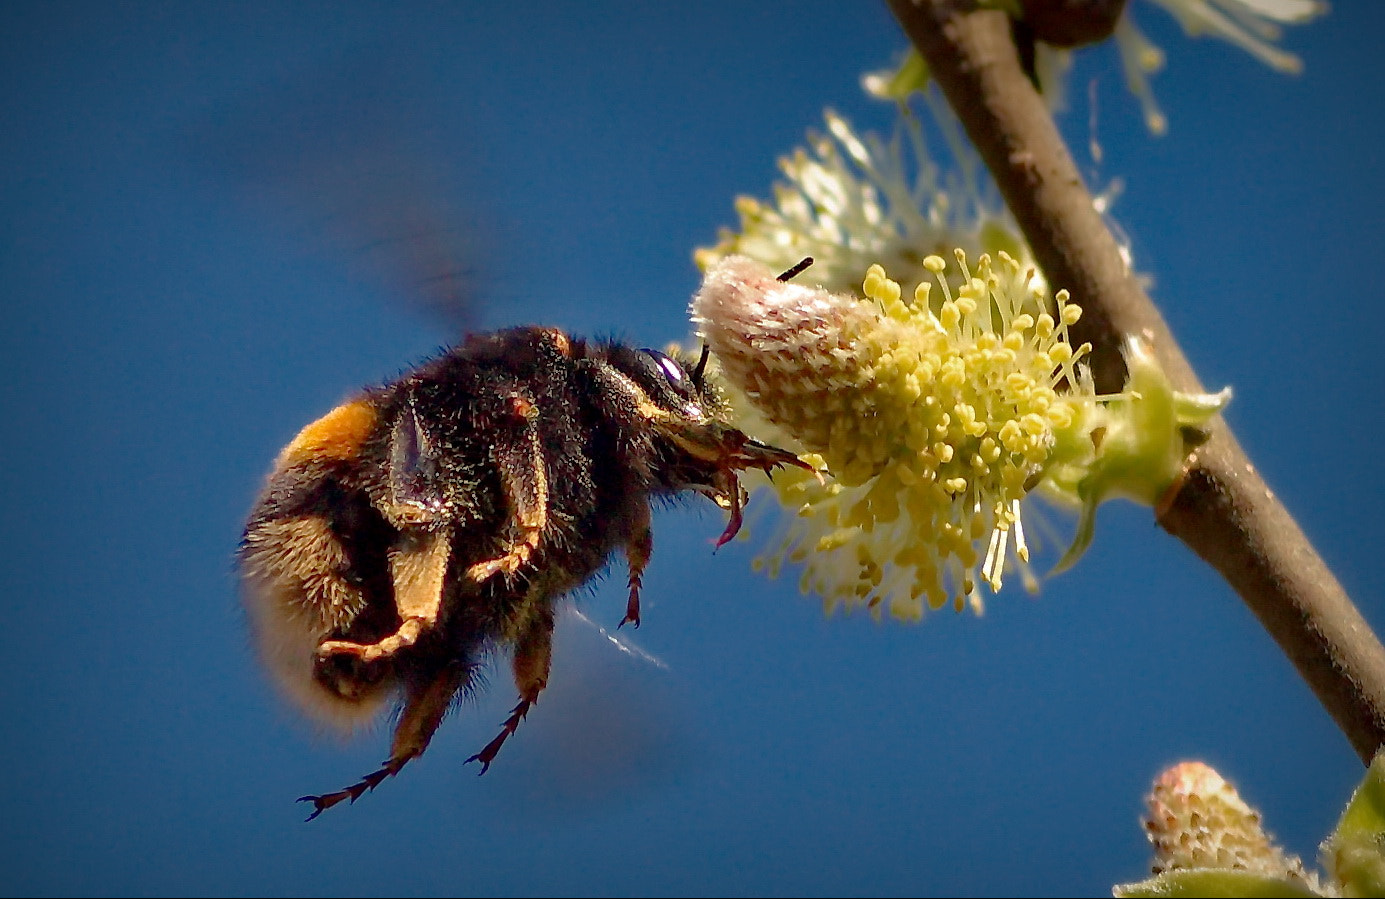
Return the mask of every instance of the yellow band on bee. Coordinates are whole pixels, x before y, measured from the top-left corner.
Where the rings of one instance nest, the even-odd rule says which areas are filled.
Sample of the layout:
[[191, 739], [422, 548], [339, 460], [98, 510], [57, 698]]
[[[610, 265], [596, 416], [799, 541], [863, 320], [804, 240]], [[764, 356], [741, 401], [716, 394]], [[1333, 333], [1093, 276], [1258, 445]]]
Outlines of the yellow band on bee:
[[275, 467], [281, 468], [299, 461], [326, 460], [345, 460], [353, 458], [358, 454], [361, 446], [371, 433], [377, 422], [377, 413], [374, 407], [364, 400], [355, 400], [339, 406], [302, 429], [280, 454]]

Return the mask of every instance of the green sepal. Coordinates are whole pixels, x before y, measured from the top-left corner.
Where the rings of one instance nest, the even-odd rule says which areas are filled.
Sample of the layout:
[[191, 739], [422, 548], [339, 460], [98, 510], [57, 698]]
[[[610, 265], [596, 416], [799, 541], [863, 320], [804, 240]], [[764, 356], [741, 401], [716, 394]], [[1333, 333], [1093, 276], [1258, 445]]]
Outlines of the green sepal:
[[1090, 546], [1094, 537], [1096, 511], [1100, 497], [1092, 499], [1083, 496], [1083, 490], [1080, 485], [1078, 491], [1082, 503], [1077, 524], [1071, 544], [1049, 573], [1050, 577], [1065, 571], [1077, 562]]
[[1145, 881], [1115, 886], [1112, 891], [1114, 897], [1268, 897], [1314, 897], [1319, 895], [1298, 880], [1236, 869], [1208, 868], [1183, 868], [1164, 872]]
[[910, 49], [896, 69], [870, 73], [862, 79], [864, 89], [872, 96], [878, 99], [905, 103], [912, 94], [926, 91], [930, 78], [927, 63], [915, 49]]
[[1340, 884], [1344, 896], [1385, 896], [1385, 780], [1385, 751], [1376, 755], [1368, 769], [1365, 777], [1349, 801], [1335, 829], [1322, 846], [1323, 863]]
[[1073, 541], [1052, 572], [1059, 573], [1074, 564], [1090, 545], [1094, 534], [1096, 507], [1107, 498], [1120, 496], [1154, 507], [1176, 483], [1191, 452], [1206, 436], [1199, 430], [1231, 400], [1230, 387], [1215, 394], [1188, 394], [1175, 391], [1157, 360], [1141, 340], [1129, 338], [1124, 349], [1129, 379], [1121, 397], [1109, 400], [1087, 424], [1083, 439], [1092, 441], [1096, 449], [1085, 465], [1054, 465], [1048, 486], [1060, 497], [1075, 499], [1082, 510]]

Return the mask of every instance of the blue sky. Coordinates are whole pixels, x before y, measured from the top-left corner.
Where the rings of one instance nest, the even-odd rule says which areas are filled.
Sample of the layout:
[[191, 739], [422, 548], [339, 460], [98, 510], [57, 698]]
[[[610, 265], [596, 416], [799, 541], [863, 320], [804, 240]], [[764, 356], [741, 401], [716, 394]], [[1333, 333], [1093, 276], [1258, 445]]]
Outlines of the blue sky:
[[[684, 308], [699, 279], [690, 252], [733, 222], [733, 196], [767, 194], [782, 155], [832, 106], [861, 127], [890, 128], [892, 110], [862, 97], [857, 78], [906, 46], [883, 5], [828, 2], [534, 5], [309, 3], [292, 4], [6, 4], [0, 11], [0, 343], [5, 450], [1, 572], [10, 671], [0, 744], [0, 892], [19, 894], [1105, 894], [1111, 883], [1140, 878], [1149, 860], [1137, 817], [1150, 778], [1172, 761], [1205, 758], [1236, 783], [1290, 850], [1312, 857], [1362, 771], [1348, 744], [1268, 636], [1220, 579], [1131, 505], [1103, 507], [1092, 551], [1035, 598], [1006, 590], [981, 619], [941, 612], [916, 627], [823, 614], [818, 601], [750, 572], [754, 542], [709, 551], [722, 517], [694, 502], [658, 515], [638, 645], [655, 661], [622, 653], [601, 636], [624, 612], [621, 568], [576, 603], [590, 621], [562, 620], [550, 689], [484, 779], [461, 762], [486, 743], [514, 700], [505, 665], [484, 695], [445, 723], [427, 756], [373, 795], [306, 825], [295, 796], [342, 787], [384, 757], [386, 728], [345, 743], [316, 735], [279, 702], [258, 669], [238, 607], [232, 557], [244, 516], [275, 453], [298, 429], [361, 385], [386, 379], [455, 337], [445, 320], [407, 303], [407, 285], [328, 226], [311, 190], [263, 188], [263, 177], [345, 133], [369, 134], [468, 245], [480, 328], [533, 321], [654, 346], [687, 335]], [[1376, 59], [1385, 6], [1346, 3], [1285, 41], [1307, 64], [1302, 77], [1279, 76], [1224, 43], [1184, 40], [1161, 10], [1134, 0], [1134, 14], [1170, 55], [1154, 86], [1172, 126], [1163, 139], [1146, 134], [1108, 46], [1081, 55], [1063, 125], [1088, 176], [1126, 184], [1114, 211], [1170, 323], [1207, 384], [1237, 390], [1227, 416], [1241, 441], [1378, 631], [1385, 623], [1378, 578], [1382, 300], [1369, 268], [1385, 244], [1385, 168], [1379, 164], [1385, 91]], [[1088, 157], [1091, 84], [1103, 162]]]

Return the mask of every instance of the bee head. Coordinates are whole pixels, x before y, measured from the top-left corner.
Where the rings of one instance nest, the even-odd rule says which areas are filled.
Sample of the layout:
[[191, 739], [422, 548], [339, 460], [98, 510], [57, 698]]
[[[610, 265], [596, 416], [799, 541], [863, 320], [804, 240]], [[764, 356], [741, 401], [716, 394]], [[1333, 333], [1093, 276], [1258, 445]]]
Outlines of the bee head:
[[725, 406], [719, 393], [706, 377], [707, 348], [691, 370], [677, 347], [669, 347], [668, 353], [648, 348], [627, 351], [624, 358], [615, 360], [617, 367], [637, 385], [654, 408], [641, 410], [644, 416], [656, 422], [668, 416], [695, 422], [724, 417]]
[[739, 504], [740, 489], [733, 474], [737, 471], [752, 468], [768, 471], [782, 464], [808, 468], [795, 454], [756, 441], [727, 422], [725, 403], [707, 375], [708, 350], [705, 346], [691, 369], [677, 356], [651, 349], [625, 349], [610, 360], [638, 389], [636, 409], [653, 434], [669, 449], [669, 456], [661, 467], [660, 475], [670, 489], [693, 488], [712, 494], [720, 502]]

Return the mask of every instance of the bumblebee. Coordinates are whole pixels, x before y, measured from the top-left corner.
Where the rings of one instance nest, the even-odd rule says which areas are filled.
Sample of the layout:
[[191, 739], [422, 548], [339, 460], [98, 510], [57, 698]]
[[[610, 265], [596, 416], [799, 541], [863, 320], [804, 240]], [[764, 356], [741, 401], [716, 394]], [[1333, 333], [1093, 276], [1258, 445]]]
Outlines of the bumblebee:
[[705, 377], [707, 349], [691, 370], [669, 355], [616, 342], [589, 342], [546, 327], [524, 327], [473, 336], [389, 384], [366, 390], [303, 429], [280, 454], [249, 518], [238, 553], [247, 611], [262, 659], [283, 691], [311, 717], [347, 730], [373, 720], [392, 700], [401, 702], [389, 757], [381, 768], [342, 790], [302, 798], [315, 806], [309, 820], [344, 800], [354, 801], [423, 753], [450, 705], [473, 685], [478, 670], [494, 651], [510, 650], [519, 700], [495, 738], [471, 758], [485, 771], [548, 683], [556, 602], [599, 572], [615, 550], [622, 549], [628, 569], [628, 603], [623, 623], [640, 624], [640, 585], [652, 551], [650, 503], [688, 490], [703, 494], [730, 512], [719, 546], [739, 530], [744, 493], [737, 471], [806, 465], [791, 453], [756, 441], [726, 423], [717, 395]]

